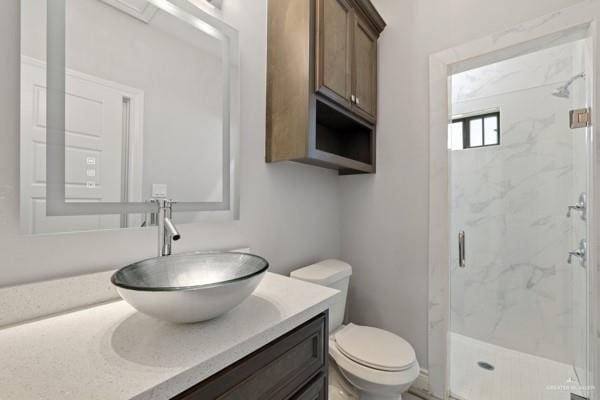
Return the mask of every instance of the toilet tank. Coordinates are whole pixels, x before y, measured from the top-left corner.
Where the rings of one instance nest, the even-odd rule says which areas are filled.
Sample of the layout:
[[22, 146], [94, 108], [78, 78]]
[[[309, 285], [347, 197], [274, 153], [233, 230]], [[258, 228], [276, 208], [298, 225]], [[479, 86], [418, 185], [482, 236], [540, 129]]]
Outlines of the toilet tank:
[[340, 260], [333, 259], [329, 259], [292, 271], [290, 275], [291, 278], [305, 281], [339, 290], [342, 295], [337, 297], [338, 301], [331, 305], [329, 316], [329, 331], [332, 332], [336, 329], [343, 323], [345, 311], [350, 277], [352, 273], [352, 269], [350, 265]]

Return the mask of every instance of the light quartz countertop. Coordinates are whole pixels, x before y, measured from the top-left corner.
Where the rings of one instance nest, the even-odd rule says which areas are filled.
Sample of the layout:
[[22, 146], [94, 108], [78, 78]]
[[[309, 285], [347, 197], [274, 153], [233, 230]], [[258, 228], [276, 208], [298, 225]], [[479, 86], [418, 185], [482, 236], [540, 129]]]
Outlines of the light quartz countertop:
[[168, 399], [221, 370], [329, 308], [339, 291], [288, 278], [277, 274], [267, 273], [253, 295], [232, 311], [214, 320], [192, 325], [177, 325], [159, 321], [141, 314], [123, 301], [117, 301], [0, 330], [0, 352], [2, 359], [0, 370], [0, 400], [57, 399], [103, 399]]

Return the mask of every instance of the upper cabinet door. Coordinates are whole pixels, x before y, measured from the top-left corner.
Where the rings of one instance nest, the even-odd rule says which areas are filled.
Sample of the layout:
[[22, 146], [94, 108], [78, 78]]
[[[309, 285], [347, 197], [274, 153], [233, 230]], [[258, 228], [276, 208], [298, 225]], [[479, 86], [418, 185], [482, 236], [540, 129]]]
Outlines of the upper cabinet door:
[[372, 122], [375, 122], [377, 110], [377, 35], [367, 23], [357, 14], [354, 19], [353, 62], [352, 107], [355, 112]]
[[353, 27], [353, 10], [347, 0], [317, 0], [317, 49], [316, 90], [336, 102], [349, 108], [351, 107], [351, 95], [352, 77], [351, 68], [352, 54], [351, 35]]

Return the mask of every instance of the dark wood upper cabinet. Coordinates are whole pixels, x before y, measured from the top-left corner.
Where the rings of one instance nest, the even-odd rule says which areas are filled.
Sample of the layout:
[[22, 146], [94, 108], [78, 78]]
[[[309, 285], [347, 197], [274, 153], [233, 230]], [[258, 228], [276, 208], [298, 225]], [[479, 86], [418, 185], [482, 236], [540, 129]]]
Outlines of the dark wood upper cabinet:
[[268, 15], [267, 111], [266, 162], [291, 160], [339, 170], [340, 174], [375, 173], [377, 97], [377, 41], [386, 24], [369, 0], [269, 0]]
[[317, 16], [316, 39], [317, 44], [316, 67], [317, 92], [348, 108], [371, 123], [376, 123], [377, 77], [377, 43], [378, 35], [361, 14], [356, 12], [349, 0], [317, 0]]
[[353, 45], [353, 78], [352, 82], [353, 102], [353, 110], [373, 123], [376, 121], [377, 101], [377, 40], [378, 36], [361, 17], [356, 16], [354, 20]]
[[347, 0], [317, 0], [317, 27], [316, 31], [317, 49], [316, 64], [317, 80], [317, 91], [344, 106], [351, 107], [352, 84], [352, 50], [353, 8]]

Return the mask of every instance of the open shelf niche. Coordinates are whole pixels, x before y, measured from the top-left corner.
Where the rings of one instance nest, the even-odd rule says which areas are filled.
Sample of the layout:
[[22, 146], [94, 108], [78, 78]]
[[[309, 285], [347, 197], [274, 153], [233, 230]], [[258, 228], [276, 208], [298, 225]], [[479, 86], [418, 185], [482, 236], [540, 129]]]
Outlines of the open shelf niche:
[[364, 173], [373, 173], [375, 169], [374, 165], [375, 153], [375, 130], [373, 126], [346, 113], [327, 101], [316, 97], [315, 147], [312, 156], [325, 163], [332, 163], [327, 167], [339, 169], [341, 174]]

